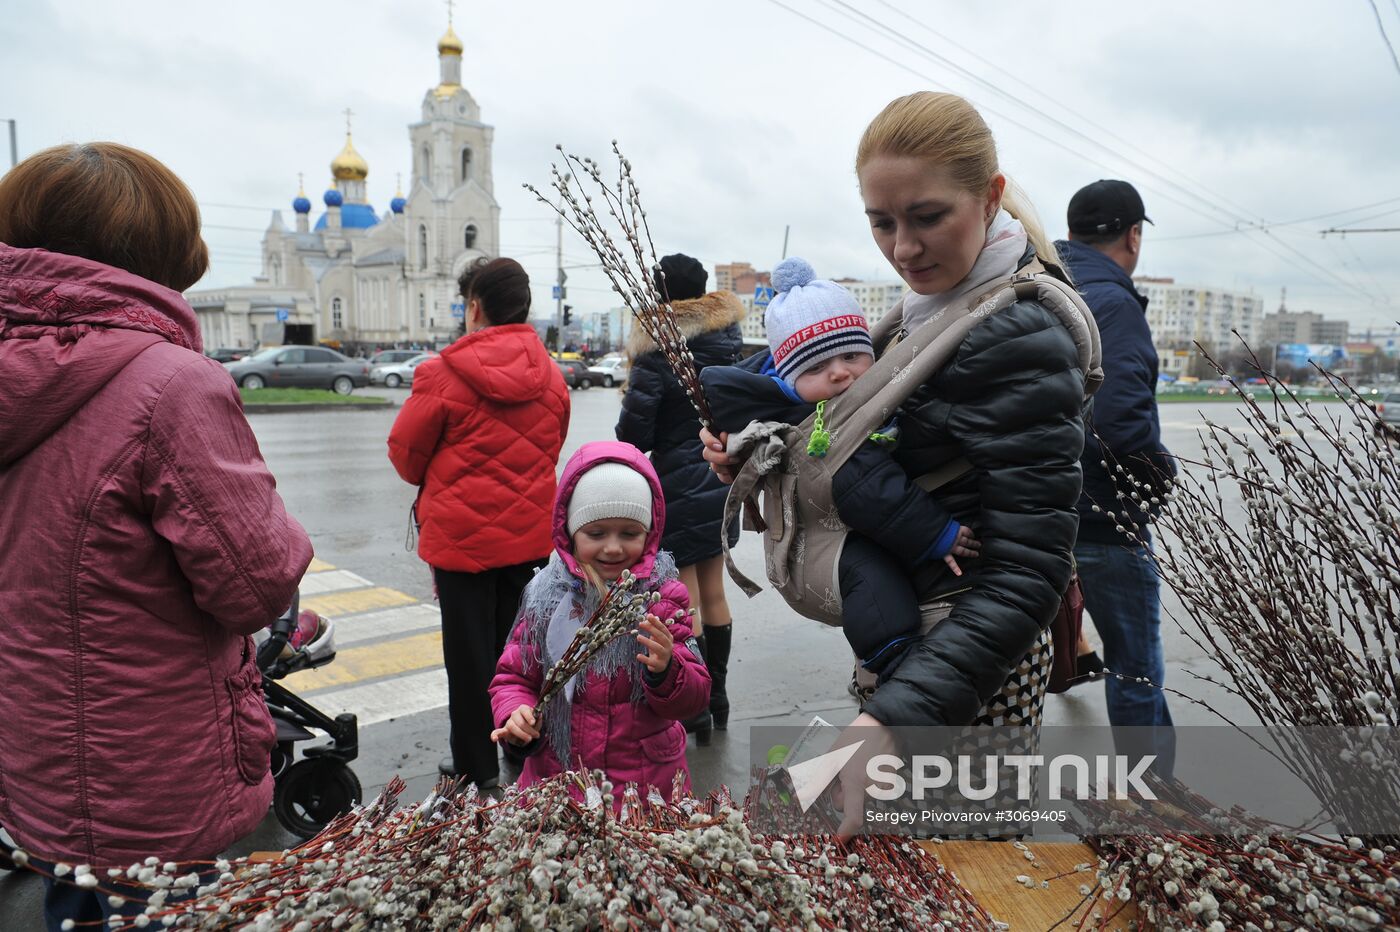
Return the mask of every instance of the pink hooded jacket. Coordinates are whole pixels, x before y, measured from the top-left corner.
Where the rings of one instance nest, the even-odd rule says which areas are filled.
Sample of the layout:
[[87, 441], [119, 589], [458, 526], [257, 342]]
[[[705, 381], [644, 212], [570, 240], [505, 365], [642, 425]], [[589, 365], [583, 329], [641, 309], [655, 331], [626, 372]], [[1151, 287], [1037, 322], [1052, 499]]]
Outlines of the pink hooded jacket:
[[150, 854], [169, 860], [210, 857], [253, 829], [267, 812], [272, 789], [269, 767], [274, 735], [248, 636], [285, 610], [312, 555], [306, 532], [287, 514], [245, 419], [237, 390], [221, 365], [203, 356], [195, 315], [179, 293], [121, 270], [70, 255], [0, 246], [0, 652], [0, 823], [27, 849], [47, 859], [123, 865]]
[[[633, 677], [621, 670], [609, 679], [587, 674], [571, 700], [571, 752], [581, 757], [584, 768], [601, 769], [615, 785], [614, 804], [620, 804], [621, 789], [628, 782], [637, 783], [645, 799], [646, 788], [654, 786], [669, 800], [675, 773], [685, 773], [685, 787], [690, 787], [685, 757], [686, 733], [680, 721], [699, 713], [709, 703], [710, 679], [704, 663], [686, 644], [692, 633], [687, 619], [667, 623], [675, 642], [672, 660], [658, 686], [643, 680], [644, 701], [633, 701]], [[572, 552], [566, 526], [567, 504], [582, 473], [603, 462], [621, 462], [645, 476], [652, 490], [653, 518], [641, 558], [631, 571], [642, 580], [652, 574], [664, 528], [665, 508], [659, 481], [648, 459], [633, 445], [612, 441], [586, 443], [568, 462], [561, 477], [552, 519], [555, 552], [580, 585], [588, 584]], [[499, 661], [490, 689], [495, 723], [500, 728], [518, 706], [536, 704], [545, 671], [537, 647], [529, 644], [525, 629], [530, 620], [523, 612]], [[522, 787], [557, 774], [564, 768], [546, 739], [531, 747], [519, 781]], [[687, 590], [677, 579], [660, 583], [660, 600], [651, 613], [666, 620], [689, 607]], [[543, 713], [545, 717], [564, 706], [560, 696]]]

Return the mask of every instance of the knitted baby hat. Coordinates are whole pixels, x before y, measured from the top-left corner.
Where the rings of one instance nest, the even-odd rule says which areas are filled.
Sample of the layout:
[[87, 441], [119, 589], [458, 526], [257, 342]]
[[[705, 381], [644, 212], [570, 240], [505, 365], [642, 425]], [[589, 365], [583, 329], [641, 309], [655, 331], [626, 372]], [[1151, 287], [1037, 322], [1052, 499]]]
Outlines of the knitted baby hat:
[[580, 476], [574, 487], [567, 506], [566, 531], [571, 537], [580, 527], [595, 521], [611, 518], [623, 518], [637, 521], [647, 529], [651, 527], [653, 505], [651, 488], [646, 478], [625, 464], [616, 462], [602, 462], [590, 468]]
[[855, 299], [846, 289], [831, 281], [817, 279], [811, 265], [799, 256], [783, 260], [773, 271], [771, 281], [777, 293], [768, 306], [765, 316], [765, 325], [775, 367], [779, 376], [790, 385], [804, 372], [823, 360], [849, 352], [874, 353], [865, 316]]

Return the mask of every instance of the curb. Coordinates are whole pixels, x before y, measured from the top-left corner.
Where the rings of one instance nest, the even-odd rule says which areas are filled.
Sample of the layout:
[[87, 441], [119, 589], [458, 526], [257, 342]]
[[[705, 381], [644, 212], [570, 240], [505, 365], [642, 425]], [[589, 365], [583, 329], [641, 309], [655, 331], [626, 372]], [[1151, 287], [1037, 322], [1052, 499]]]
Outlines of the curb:
[[355, 411], [372, 410], [396, 407], [395, 401], [389, 399], [382, 399], [374, 403], [333, 404], [323, 403], [244, 403], [244, 414], [282, 413], [287, 412]]

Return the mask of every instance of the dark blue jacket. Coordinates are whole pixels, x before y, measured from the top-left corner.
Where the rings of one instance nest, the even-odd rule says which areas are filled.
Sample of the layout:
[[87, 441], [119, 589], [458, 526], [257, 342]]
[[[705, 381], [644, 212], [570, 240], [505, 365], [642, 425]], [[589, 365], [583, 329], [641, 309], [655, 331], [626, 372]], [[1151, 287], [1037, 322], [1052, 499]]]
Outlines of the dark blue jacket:
[[[876, 542], [912, 570], [928, 560], [941, 558], [949, 552], [960, 526], [935, 499], [912, 482], [886, 449], [872, 441], [862, 444], [833, 477], [832, 494], [841, 520], [852, 530]], [[798, 425], [815, 411], [815, 405], [804, 401], [776, 375], [769, 353], [765, 351], [749, 358], [739, 366], [707, 368], [701, 372], [702, 386], [720, 432], [737, 433], [753, 421], [777, 421]]]
[[[673, 554], [678, 566], [689, 566], [720, 554], [722, 539], [721, 523], [727, 488], [713, 473], [702, 457], [698, 417], [664, 358], [640, 326], [635, 326], [628, 347], [632, 361], [616, 431], [617, 439], [632, 444], [649, 454], [662, 486], [667, 512], [661, 548]], [[738, 324], [746, 312], [737, 295], [727, 292], [713, 292], [697, 298], [672, 302], [673, 313], [698, 367], [731, 365], [740, 358], [743, 343]], [[737, 539], [737, 526], [731, 530], [731, 539]]]
[[[1155, 398], [1159, 361], [1145, 314], [1147, 299], [1137, 291], [1127, 273], [1107, 255], [1081, 242], [1059, 241], [1055, 244], [1076, 286], [1094, 316], [1101, 336], [1104, 382], [1095, 396], [1087, 422], [1084, 451], [1081, 461], [1085, 482], [1078, 507], [1080, 515], [1079, 541], [1124, 544], [1127, 539], [1114, 526], [1121, 521], [1107, 517], [1107, 512], [1123, 512], [1109, 473], [1119, 463], [1133, 477], [1160, 491], [1164, 478], [1176, 475], [1175, 461], [1161, 444], [1159, 415]], [[1151, 517], [1129, 504], [1126, 513], [1138, 524], [1150, 523]]]

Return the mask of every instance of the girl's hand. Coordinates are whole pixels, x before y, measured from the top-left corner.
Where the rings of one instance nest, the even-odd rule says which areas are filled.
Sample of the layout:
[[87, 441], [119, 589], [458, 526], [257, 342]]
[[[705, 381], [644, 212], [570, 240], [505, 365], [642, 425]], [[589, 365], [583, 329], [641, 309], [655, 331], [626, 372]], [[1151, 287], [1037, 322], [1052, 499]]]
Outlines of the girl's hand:
[[525, 745], [541, 736], [531, 706], [522, 704], [512, 712], [505, 724], [491, 733], [490, 737], [493, 742], [499, 743], [503, 738], [517, 745]]
[[660, 674], [664, 672], [671, 661], [674, 639], [667, 626], [655, 616], [648, 614], [640, 624], [637, 640], [646, 650], [646, 654], [637, 654], [637, 658], [652, 674]]
[[952, 547], [943, 560], [957, 576], [962, 576], [962, 571], [955, 557], [976, 558], [980, 553], [980, 542], [975, 539], [970, 528], [963, 524], [959, 529]]
[[721, 432], [717, 437], [708, 430], [702, 427], [699, 435], [702, 443], [702, 454], [718, 478], [726, 484], [732, 483], [737, 473], [738, 462], [725, 453], [728, 436], [727, 432]]

